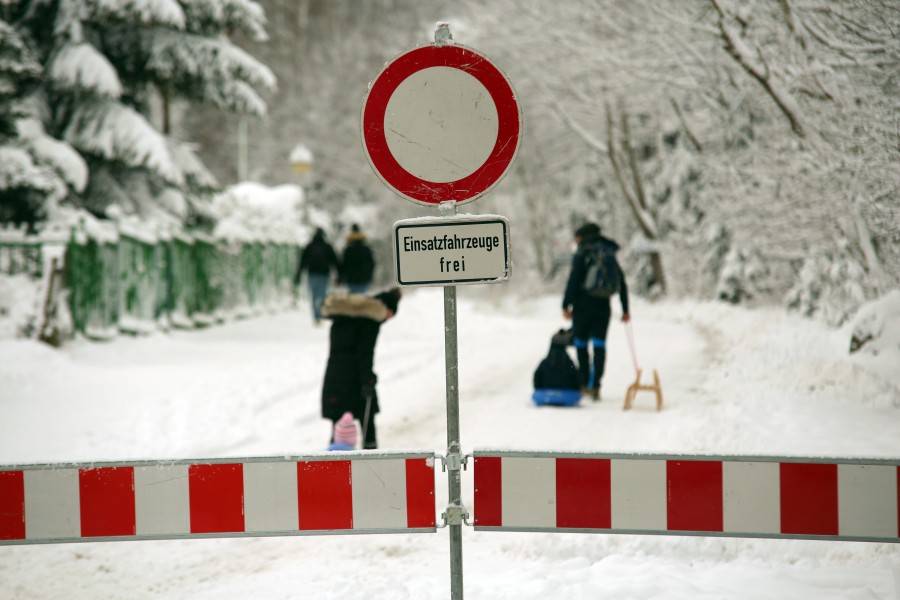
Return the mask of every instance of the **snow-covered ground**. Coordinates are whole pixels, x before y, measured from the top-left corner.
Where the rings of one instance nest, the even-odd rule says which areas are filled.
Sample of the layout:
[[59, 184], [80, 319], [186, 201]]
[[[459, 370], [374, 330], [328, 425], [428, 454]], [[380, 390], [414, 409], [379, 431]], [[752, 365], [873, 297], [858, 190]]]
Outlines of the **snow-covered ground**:
[[[835, 331], [774, 309], [746, 309], [711, 303], [633, 303], [633, 325], [641, 367], [660, 371], [666, 407], [657, 414], [651, 392], [639, 393], [634, 411], [622, 411], [624, 393], [634, 374], [623, 325], [615, 321], [609, 334], [610, 354], [601, 402], [570, 409], [533, 406], [529, 399], [532, 373], [562, 322], [556, 296], [523, 300], [481, 288], [459, 288], [460, 413], [463, 448], [629, 451], [898, 458], [900, 451], [900, 360], [894, 339], [880, 355], [848, 354], [850, 328]], [[329, 422], [320, 419], [318, 399], [327, 351], [328, 327], [314, 328], [306, 305], [298, 310], [231, 323], [200, 331], [182, 331], [101, 343], [75, 342], [58, 351], [32, 341], [0, 341], [0, 464], [43, 462], [286, 455], [321, 451], [329, 440]], [[900, 544], [656, 536], [476, 532], [464, 527], [465, 597], [491, 599], [849, 599], [900, 599]], [[0, 598], [263, 598], [424, 599], [449, 597], [449, 543], [445, 529], [432, 534], [153, 541], [0, 547]], [[382, 409], [377, 421], [382, 449], [445, 451], [443, 300], [439, 288], [408, 292], [397, 317], [383, 327], [376, 358]], [[438, 471], [438, 513], [446, 502], [445, 476]], [[464, 500], [472, 507], [472, 474], [463, 474]]]

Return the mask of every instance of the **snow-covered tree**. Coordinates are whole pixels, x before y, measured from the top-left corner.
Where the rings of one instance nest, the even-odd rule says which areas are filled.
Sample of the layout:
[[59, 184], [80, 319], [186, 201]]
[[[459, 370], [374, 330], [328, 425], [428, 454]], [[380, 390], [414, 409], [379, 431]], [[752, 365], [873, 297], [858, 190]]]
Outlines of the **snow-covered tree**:
[[76, 149], [89, 165], [90, 176], [83, 192], [72, 197], [75, 202], [100, 215], [115, 204], [128, 213], [180, 222], [200, 213], [218, 185], [187, 140], [178, 139], [171, 127], [169, 116], [172, 103], [179, 101], [208, 104], [232, 111], [263, 116], [267, 105], [260, 94], [275, 88], [274, 77], [269, 69], [233, 44], [227, 35], [236, 29], [264, 40], [265, 17], [260, 7], [250, 0], [215, 1], [139, 0], [112, 2], [101, 0], [40, 0], [32, 2], [9, 0], [4, 12], [33, 48], [44, 69], [44, 84], [34, 98], [47, 133]]
[[4, 19], [6, 11], [0, 10], [0, 222], [34, 227], [36, 223], [47, 216], [47, 212], [71, 190], [78, 191], [83, 190], [86, 179], [86, 167], [73, 148], [46, 135], [40, 123], [36, 118], [34, 107], [29, 98], [39, 84], [43, 70], [35, 55], [17, 30]]
[[[549, 279], [546, 290], [559, 285], [575, 226], [587, 218], [599, 222], [606, 233], [623, 243], [622, 259], [637, 291], [653, 292], [655, 251], [669, 294], [714, 297], [724, 278], [753, 291], [755, 302], [794, 303], [796, 282], [814, 285], [817, 277], [800, 276], [805, 263], [854, 263], [860, 267], [859, 290], [868, 299], [900, 284], [900, 239], [896, 234], [900, 175], [897, 135], [900, 83], [897, 73], [900, 17], [895, 0], [650, 0], [614, 1], [472, 0], [452, 4], [439, 0], [261, 0], [271, 21], [272, 45], [249, 45], [279, 76], [279, 93], [270, 106], [270, 121], [250, 124], [250, 176], [273, 185], [295, 180], [287, 161], [291, 148], [302, 142], [313, 150], [317, 161], [308, 190], [309, 203], [338, 216], [349, 201], [382, 206], [381, 236], [395, 219], [423, 212], [396, 199], [372, 173], [360, 145], [359, 108], [367, 85], [387, 60], [416, 44], [430, 43], [435, 21], [450, 21], [454, 40], [487, 54], [512, 80], [524, 117], [523, 139], [516, 163], [504, 181], [469, 210], [506, 214], [513, 229], [517, 281], [534, 273], [533, 282]], [[239, 123], [194, 111], [185, 117], [222, 179], [234, 180]], [[834, 290], [841, 302], [856, 303], [857, 295]], [[829, 292], [816, 295], [810, 287], [808, 301], [820, 305]], [[737, 268], [740, 255], [749, 260], [760, 268]], [[805, 273], [829, 272], [821, 265]]]
[[22, 115], [21, 101], [26, 95], [29, 87], [34, 85], [42, 71], [41, 67], [17, 31], [0, 16], [0, 135], [5, 139], [17, 137], [16, 122]]
[[[896, 242], [898, 198], [900, 198], [897, 115], [900, 114], [900, 78], [897, 77], [900, 13], [895, 2], [852, 0], [676, 0], [664, 3], [638, 0], [628, 3], [558, 2], [554, 7], [535, 2], [479, 2], [480, 27], [496, 39], [507, 61], [524, 64], [517, 78], [520, 96], [552, 108], [572, 141], [605, 160], [600, 161], [600, 179], [613, 183], [599, 199], [632, 212], [635, 218], [625, 222], [627, 231], [641, 231], [642, 236], [655, 231], [660, 243], [670, 287], [688, 293], [715, 293], [698, 267], [708, 231], [720, 231], [714, 238], [727, 244], [715, 281], [742, 279], [743, 289], [756, 288], [755, 296], [777, 301], [785, 298], [793, 307], [804, 303], [821, 307], [805, 310], [808, 314], [847, 314], [862, 301], [900, 284], [900, 251]], [[857, 273], [853, 294], [827, 273]], [[826, 286], [819, 294], [811, 287], [798, 305], [796, 288], [799, 279], [806, 286]], [[677, 151], [666, 151], [664, 139], [676, 132], [681, 140]], [[583, 162], [586, 159], [570, 148], [561, 148], [568, 161]], [[749, 270], [737, 267], [739, 256], [759, 264]], [[752, 272], [766, 281], [756, 286], [744, 276]], [[845, 310], [824, 307], [825, 297]], [[637, 157], [629, 160], [629, 145]]]

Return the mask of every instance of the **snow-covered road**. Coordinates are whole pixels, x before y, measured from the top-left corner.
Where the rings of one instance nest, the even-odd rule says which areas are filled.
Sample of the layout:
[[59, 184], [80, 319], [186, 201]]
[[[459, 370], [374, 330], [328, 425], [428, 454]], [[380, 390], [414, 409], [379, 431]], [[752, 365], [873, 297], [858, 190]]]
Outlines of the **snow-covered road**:
[[[570, 409], [534, 406], [530, 401], [532, 373], [562, 321], [556, 297], [519, 300], [471, 289], [459, 288], [459, 368], [463, 451], [485, 448], [630, 452], [900, 457], [898, 380], [879, 376], [846, 354], [846, 335], [774, 310], [749, 310], [709, 303], [636, 303], [632, 311], [641, 366], [661, 373], [666, 408], [657, 414], [652, 393], [639, 394], [634, 411], [622, 411], [624, 393], [634, 374], [622, 324], [614, 322], [609, 335], [610, 354], [601, 402]], [[285, 455], [321, 451], [329, 438], [329, 423], [319, 418], [319, 391], [327, 350], [328, 327], [314, 328], [304, 306], [301, 310], [255, 318], [198, 331], [181, 331], [102, 343], [76, 342], [58, 351], [27, 341], [0, 341], [0, 463]], [[448, 542], [441, 530], [437, 534], [204, 540], [0, 547], [0, 598], [448, 598]], [[472, 598], [893, 598], [900, 557], [897, 545], [773, 540], [560, 534], [493, 534], [464, 531], [466, 593]], [[382, 410], [377, 422], [382, 449], [445, 451], [443, 300], [440, 289], [409, 292], [396, 318], [383, 327], [376, 358]], [[442, 475], [438, 472], [438, 513], [447, 498]], [[464, 500], [471, 507], [471, 472], [464, 475]]]

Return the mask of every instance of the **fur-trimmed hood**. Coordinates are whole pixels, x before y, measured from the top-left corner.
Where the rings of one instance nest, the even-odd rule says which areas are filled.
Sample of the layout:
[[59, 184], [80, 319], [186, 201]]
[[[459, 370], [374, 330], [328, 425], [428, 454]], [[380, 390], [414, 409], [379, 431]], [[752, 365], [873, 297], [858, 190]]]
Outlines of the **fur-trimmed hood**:
[[368, 318], [380, 322], [385, 321], [389, 315], [388, 307], [379, 300], [368, 296], [352, 294], [338, 294], [328, 296], [322, 306], [322, 315], [329, 318], [341, 316]]

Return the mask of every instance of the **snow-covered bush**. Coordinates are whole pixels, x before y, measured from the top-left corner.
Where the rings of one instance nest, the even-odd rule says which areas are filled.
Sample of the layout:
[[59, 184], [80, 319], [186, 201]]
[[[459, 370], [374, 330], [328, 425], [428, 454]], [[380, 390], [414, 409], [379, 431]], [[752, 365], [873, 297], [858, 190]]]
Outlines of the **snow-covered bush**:
[[296, 242], [303, 237], [305, 209], [303, 189], [298, 186], [289, 184], [273, 187], [251, 182], [246, 182], [237, 185], [214, 197], [211, 207], [212, 216], [218, 221], [212, 234], [217, 238], [228, 241], [276, 240]]
[[900, 290], [894, 290], [884, 296], [862, 306], [853, 319], [851, 336], [849, 348], [850, 353], [860, 352], [875, 355], [883, 353], [896, 355], [895, 365], [900, 365]]
[[866, 271], [855, 259], [845, 256], [820, 255], [811, 257], [804, 261], [795, 284], [786, 296], [786, 304], [789, 309], [794, 310], [805, 316], [820, 318], [830, 325], [837, 326], [843, 324], [866, 299]]
[[[900, 364], [900, 289], [895, 289], [887, 294], [871, 302], [864, 304], [848, 324], [849, 334], [849, 352], [859, 364], [863, 364], [868, 369], [882, 374], [887, 381], [895, 380]], [[895, 386], [891, 392], [894, 407], [900, 408], [900, 389]]]
[[701, 281], [700, 290], [713, 289], [718, 285], [719, 275], [723, 269], [730, 251], [732, 243], [732, 236], [728, 229], [719, 223], [710, 223], [699, 235], [699, 240], [697, 244], [703, 253], [701, 273], [705, 276]]
[[757, 251], [732, 248], [725, 257], [723, 266], [720, 272], [716, 290], [716, 297], [721, 300], [736, 304], [759, 297], [762, 292], [762, 281], [767, 273], [766, 265]]

